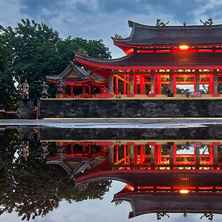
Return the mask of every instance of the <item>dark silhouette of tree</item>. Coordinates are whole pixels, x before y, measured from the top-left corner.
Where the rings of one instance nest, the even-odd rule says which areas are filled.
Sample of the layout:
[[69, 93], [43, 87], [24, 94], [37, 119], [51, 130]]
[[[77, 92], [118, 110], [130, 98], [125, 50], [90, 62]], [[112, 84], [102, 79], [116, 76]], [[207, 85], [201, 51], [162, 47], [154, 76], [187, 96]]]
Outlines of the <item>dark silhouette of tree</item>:
[[[103, 196], [109, 189], [111, 182], [105, 180], [91, 183], [76, 187], [74, 180], [70, 178], [62, 168], [58, 166], [48, 165], [46, 159], [43, 158], [41, 144], [38, 140], [37, 132], [32, 132], [28, 137], [16, 130], [7, 130], [4, 135], [1, 136], [5, 138], [1, 143], [0, 150], [1, 157], [0, 184], [0, 214], [15, 212], [24, 220], [28, 220], [33, 219], [38, 216], [44, 216], [59, 206], [60, 201], [65, 200], [71, 203], [74, 201], [80, 201], [90, 199], [102, 198]], [[24, 146], [26, 150], [24, 153]]]
[[[4, 81], [6, 81], [9, 86], [13, 86], [12, 81], [14, 78], [18, 83], [22, 83], [26, 79], [30, 86], [30, 97], [33, 102], [41, 96], [42, 87], [42, 83], [45, 79], [46, 75], [51, 75], [60, 73], [69, 63], [74, 57], [75, 52], [84, 51], [91, 56], [103, 58], [110, 58], [111, 56], [108, 48], [103, 44], [102, 40], [88, 40], [80, 38], [75, 38], [69, 37], [64, 39], [60, 38], [58, 32], [45, 24], [36, 22], [35, 20], [23, 19], [17, 25], [16, 27], [0, 27], [0, 55], [3, 54], [0, 58], [0, 77], [4, 77]], [[4, 75], [1, 74], [1, 69], [4, 68]], [[6, 84], [3, 89], [7, 88]]]
[[8, 61], [9, 60], [10, 52], [9, 45], [7, 40], [7, 36], [3, 33], [1, 35], [1, 27], [0, 29], [0, 99], [1, 97], [0, 104], [2, 107], [3, 105], [5, 109], [15, 109], [16, 101], [16, 93], [14, 85], [13, 75], [12, 75]]

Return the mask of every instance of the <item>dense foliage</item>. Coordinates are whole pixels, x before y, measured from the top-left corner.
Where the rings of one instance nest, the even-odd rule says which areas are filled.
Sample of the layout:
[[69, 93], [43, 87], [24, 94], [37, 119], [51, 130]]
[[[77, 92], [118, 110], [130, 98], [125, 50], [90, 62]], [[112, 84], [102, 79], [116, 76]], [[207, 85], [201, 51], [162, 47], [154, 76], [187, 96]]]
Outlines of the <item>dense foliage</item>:
[[3, 102], [6, 105], [10, 100], [10, 95], [15, 96], [14, 90], [15, 92], [14, 82], [21, 83], [26, 79], [30, 85], [30, 96], [33, 101], [40, 96], [41, 88], [41, 84], [47, 75], [51, 75], [60, 73], [74, 57], [75, 52], [84, 52], [93, 57], [110, 58], [110, 53], [108, 48], [103, 44], [102, 40], [87, 40], [80, 38], [75, 38], [69, 37], [64, 39], [59, 36], [58, 32], [57, 32], [45, 24], [40, 24], [34, 21], [27, 20], [22, 19], [17, 25], [16, 27], [1, 27], [0, 32], [0, 81], [1, 85], [0, 92], [0, 96], [5, 98]]
[[[75, 186], [74, 180], [69, 177], [61, 167], [47, 164], [47, 159], [58, 151], [57, 149], [45, 156], [43, 155], [43, 151], [36, 132], [32, 132], [26, 137], [23, 132], [9, 129], [4, 132], [0, 132], [0, 140], [1, 138], [0, 150], [0, 214], [15, 212], [24, 220], [28, 220], [33, 219], [39, 216], [45, 216], [59, 206], [60, 202], [64, 200], [70, 203], [90, 199], [101, 199], [110, 188], [111, 182], [107, 180], [91, 182], [82, 187]], [[21, 148], [21, 144], [26, 143], [29, 142], [29, 154], [27, 155]]]
[[15, 103], [16, 95], [13, 78], [12, 72], [10, 72], [10, 67], [11, 67], [9, 63], [9, 57], [10, 51], [7, 40], [6, 35], [2, 33], [0, 33], [0, 93], [1, 103], [4, 104], [7, 109], [9, 105]]

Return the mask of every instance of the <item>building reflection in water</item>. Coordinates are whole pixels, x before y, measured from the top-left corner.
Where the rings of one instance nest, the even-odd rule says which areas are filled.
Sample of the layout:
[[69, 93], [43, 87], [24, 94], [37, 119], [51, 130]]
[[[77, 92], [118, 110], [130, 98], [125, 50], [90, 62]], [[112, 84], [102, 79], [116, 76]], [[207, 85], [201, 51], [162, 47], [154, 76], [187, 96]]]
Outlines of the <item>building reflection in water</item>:
[[16, 211], [24, 219], [28, 220], [40, 216], [44, 216], [59, 206], [60, 200], [77, 201], [92, 199], [101, 199], [109, 190], [112, 179], [126, 183], [124, 188], [113, 196], [113, 201], [118, 205], [125, 201], [131, 204], [130, 218], [145, 214], [155, 213], [158, 219], [169, 217], [169, 213], [181, 213], [186, 216], [192, 213], [199, 213], [201, 218], [213, 220], [214, 214], [222, 214], [222, 181], [221, 177], [222, 169], [222, 140], [178, 139], [180, 138], [161, 140], [157, 138], [146, 140], [133, 140], [109, 139], [99, 140], [45, 139], [40, 135], [38, 130], [33, 130], [27, 134], [18, 130], [0, 131], [1, 172], [0, 189], [0, 213]]
[[177, 139], [173, 140], [156, 140], [148, 141], [107, 140], [101, 141], [54, 141], [54, 145], [61, 152], [47, 158], [49, 164], [59, 164], [75, 181], [77, 185], [81, 187], [85, 184], [102, 179], [118, 180], [126, 184], [123, 190], [114, 195], [113, 202], [120, 203], [124, 201], [130, 202], [132, 210], [129, 214], [129, 218], [135, 217], [143, 214], [156, 213], [158, 220], [170, 213], [183, 213], [185, 217], [188, 213], [202, 213], [201, 218], [205, 217], [212, 221], [213, 215], [222, 213], [221, 200], [222, 202], [222, 181], [221, 177], [222, 157], [222, 145], [220, 141], [182, 140]]

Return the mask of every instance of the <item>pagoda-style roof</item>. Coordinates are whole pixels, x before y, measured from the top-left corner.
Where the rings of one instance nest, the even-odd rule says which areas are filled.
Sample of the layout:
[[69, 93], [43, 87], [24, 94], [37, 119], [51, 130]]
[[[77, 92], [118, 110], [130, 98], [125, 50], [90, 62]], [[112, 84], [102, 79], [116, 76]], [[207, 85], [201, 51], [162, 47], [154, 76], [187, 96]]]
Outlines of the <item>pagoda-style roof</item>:
[[115, 70], [121, 69], [126, 70], [131, 69], [140, 69], [140, 68], [144, 69], [167, 68], [171, 69], [186, 68], [190, 69], [195, 68], [218, 68], [222, 67], [222, 53], [193, 53], [185, 52], [181, 53], [176, 53], [139, 53], [133, 54], [117, 59], [100, 59], [79, 55], [75, 55], [75, 60], [79, 63], [84, 65], [90, 68], [111, 69], [117, 69]]
[[114, 196], [113, 202], [123, 201], [127, 201], [131, 204], [132, 210], [129, 214], [129, 218], [133, 218], [133, 217], [145, 214], [165, 212], [163, 213], [209, 213], [222, 214], [222, 208], [221, 204], [222, 198], [222, 193], [214, 192], [210, 192], [190, 193], [187, 195], [182, 195], [178, 193], [170, 192], [165, 192], [167, 193], [162, 192], [158, 193], [152, 192], [127, 192], [121, 191]]
[[46, 76], [47, 80], [57, 81], [67, 79], [67, 78], [70, 79], [81, 80], [85, 80], [89, 78], [90, 72], [89, 72], [82, 68], [78, 66], [71, 62], [60, 74], [51, 76]]
[[131, 33], [129, 37], [125, 38], [121, 38], [115, 37], [113, 38], [114, 42], [117, 46], [131, 46], [133, 47], [145, 45], [148, 46], [174, 46], [179, 44], [184, 43], [192, 45], [213, 45], [222, 43], [222, 25], [193, 25], [171, 26], [153, 26], [140, 24], [129, 20], [129, 27], [131, 27]]
[[103, 169], [98, 167], [96, 170], [92, 170], [87, 172], [83, 175], [75, 179], [77, 184], [86, 183], [93, 181], [96, 181], [102, 179], [109, 179], [118, 181], [133, 185], [143, 186], [144, 185], [155, 186], [159, 186], [160, 184], [164, 186], [171, 186], [175, 184], [179, 184], [183, 185], [183, 181], [181, 181], [182, 176], [188, 178], [188, 180], [192, 182], [193, 185], [202, 185], [208, 186], [217, 185], [221, 183], [221, 170], [211, 170], [201, 171], [190, 170], [186, 171], [178, 170], [171, 170], [173, 171], [166, 170], [160, 171], [162, 170], [111, 170]]
[[87, 70], [82, 67], [78, 66], [72, 62], [58, 75], [54, 75], [46, 76], [46, 77], [48, 81], [57, 82], [62, 80], [62, 81], [66, 80], [85, 81], [92, 81], [96, 83], [104, 83], [105, 79], [102, 76], [98, 75], [95, 73]]

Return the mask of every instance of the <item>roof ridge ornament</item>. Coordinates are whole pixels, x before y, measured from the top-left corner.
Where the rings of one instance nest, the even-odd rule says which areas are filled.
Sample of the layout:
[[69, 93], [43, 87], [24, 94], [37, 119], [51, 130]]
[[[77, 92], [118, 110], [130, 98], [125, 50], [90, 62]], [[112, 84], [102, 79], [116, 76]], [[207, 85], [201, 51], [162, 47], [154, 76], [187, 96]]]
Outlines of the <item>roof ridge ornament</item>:
[[170, 22], [169, 21], [165, 22], [161, 21], [162, 20], [158, 18], [156, 21], [156, 26], [159, 28], [166, 27]]
[[115, 33], [114, 38], [120, 40], [124, 38], [120, 35], [118, 34], [117, 33], [116, 35]]
[[208, 19], [204, 21], [200, 19], [200, 22], [205, 26], [212, 26], [213, 24], [213, 19], [212, 18], [208, 18]]

